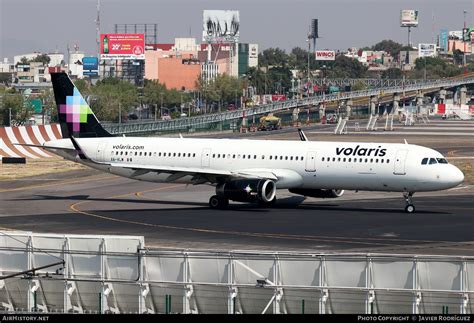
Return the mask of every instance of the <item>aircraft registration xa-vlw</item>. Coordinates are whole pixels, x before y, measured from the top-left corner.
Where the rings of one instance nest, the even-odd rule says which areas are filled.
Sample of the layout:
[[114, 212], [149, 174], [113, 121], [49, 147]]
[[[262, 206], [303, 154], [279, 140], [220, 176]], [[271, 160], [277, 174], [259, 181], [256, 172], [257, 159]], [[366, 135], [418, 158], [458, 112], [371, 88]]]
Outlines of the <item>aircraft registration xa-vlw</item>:
[[63, 139], [45, 142], [41, 147], [73, 161], [79, 162], [96, 169], [129, 178], [152, 182], [173, 182], [193, 184], [208, 184], [216, 186], [216, 194], [209, 199], [210, 208], [226, 208], [230, 200], [244, 202], [256, 202], [263, 206], [273, 204], [276, 200], [276, 189], [287, 189], [293, 193], [311, 197], [334, 198], [342, 196], [344, 190], [357, 190], [402, 192], [406, 202], [405, 211], [411, 213], [416, 211], [411, 199], [415, 192], [434, 191], [455, 187], [463, 181], [465, 175], [456, 167], [448, 163], [440, 153], [432, 149], [416, 145], [406, 144], [341, 142], [312, 142], [305, 140], [304, 133], [301, 141], [222, 139], [171, 138], [151, 137], [113, 137], [101, 126], [91, 109], [65, 73], [55, 73], [51, 76]]

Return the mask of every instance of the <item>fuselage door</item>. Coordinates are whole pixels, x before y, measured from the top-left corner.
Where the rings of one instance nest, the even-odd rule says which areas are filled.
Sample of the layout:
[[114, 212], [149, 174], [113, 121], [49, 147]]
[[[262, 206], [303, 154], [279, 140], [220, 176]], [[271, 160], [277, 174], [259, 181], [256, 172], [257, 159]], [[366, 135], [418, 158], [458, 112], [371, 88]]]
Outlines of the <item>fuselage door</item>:
[[201, 167], [210, 167], [210, 161], [211, 149], [209, 148], [204, 148], [202, 152], [201, 163]]
[[405, 167], [405, 163], [408, 151], [409, 150], [398, 150], [396, 154], [395, 160], [394, 163], [394, 174], [397, 175], [404, 175], [406, 174]]
[[306, 159], [306, 163], [305, 170], [308, 172], [315, 172], [316, 170], [316, 152], [312, 151], [311, 151], [307, 153]]

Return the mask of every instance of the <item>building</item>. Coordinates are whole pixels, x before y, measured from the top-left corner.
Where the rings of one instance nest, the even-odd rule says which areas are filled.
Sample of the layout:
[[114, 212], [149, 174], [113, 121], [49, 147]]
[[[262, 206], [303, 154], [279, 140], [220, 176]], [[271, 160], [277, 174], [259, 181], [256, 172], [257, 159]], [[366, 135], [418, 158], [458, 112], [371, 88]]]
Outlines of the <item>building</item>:
[[13, 73], [14, 71], [14, 64], [10, 63], [8, 59], [9, 58], [4, 58], [3, 62], [0, 62], [0, 73]]
[[78, 78], [82, 78], [84, 77], [83, 72], [83, 65], [82, 60], [85, 56], [83, 52], [75, 51], [77, 52], [74, 52], [69, 54], [68, 73], [71, 76]]

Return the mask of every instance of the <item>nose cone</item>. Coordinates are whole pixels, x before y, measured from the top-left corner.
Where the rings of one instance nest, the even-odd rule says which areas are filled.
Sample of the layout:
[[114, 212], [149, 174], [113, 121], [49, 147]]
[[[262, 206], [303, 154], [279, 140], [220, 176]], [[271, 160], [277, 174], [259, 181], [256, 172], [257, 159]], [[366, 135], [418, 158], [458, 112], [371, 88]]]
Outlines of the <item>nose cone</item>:
[[456, 167], [454, 166], [452, 166], [452, 168], [450, 172], [449, 181], [451, 182], [452, 186], [456, 186], [460, 184], [464, 181], [464, 175], [462, 171]]

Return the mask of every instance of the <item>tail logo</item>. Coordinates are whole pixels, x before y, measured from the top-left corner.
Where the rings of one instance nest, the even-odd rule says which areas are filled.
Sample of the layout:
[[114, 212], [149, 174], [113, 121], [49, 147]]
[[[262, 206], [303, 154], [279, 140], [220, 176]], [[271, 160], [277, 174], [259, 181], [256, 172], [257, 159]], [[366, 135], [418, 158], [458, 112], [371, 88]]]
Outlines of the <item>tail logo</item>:
[[77, 89], [74, 86], [73, 96], [66, 96], [66, 104], [60, 104], [59, 109], [60, 114], [65, 115], [65, 118], [63, 118], [68, 124], [72, 124], [72, 128], [74, 132], [80, 132], [80, 123], [87, 123], [88, 115], [93, 113], [92, 111]]

